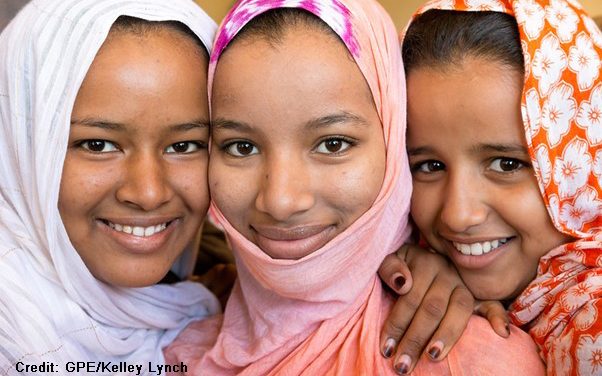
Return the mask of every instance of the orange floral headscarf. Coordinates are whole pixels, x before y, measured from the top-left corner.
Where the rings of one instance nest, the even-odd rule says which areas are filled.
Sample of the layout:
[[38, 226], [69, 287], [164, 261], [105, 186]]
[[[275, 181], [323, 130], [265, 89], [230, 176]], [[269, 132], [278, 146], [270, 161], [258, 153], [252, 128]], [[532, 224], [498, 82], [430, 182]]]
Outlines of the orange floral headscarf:
[[602, 80], [600, 76], [602, 49], [602, 33], [576, 0], [438, 0], [428, 2], [418, 13], [431, 9], [443, 9], [462, 11], [499, 11], [515, 17], [518, 24], [525, 63], [525, 79], [522, 97], [522, 110], [526, 139], [541, 193], [554, 226], [561, 232], [573, 236], [577, 241], [552, 250], [540, 260], [537, 277], [509, 308], [513, 322], [526, 328], [539, 346], [550, 375], [602, 375], [602, 258], [602, 134]]

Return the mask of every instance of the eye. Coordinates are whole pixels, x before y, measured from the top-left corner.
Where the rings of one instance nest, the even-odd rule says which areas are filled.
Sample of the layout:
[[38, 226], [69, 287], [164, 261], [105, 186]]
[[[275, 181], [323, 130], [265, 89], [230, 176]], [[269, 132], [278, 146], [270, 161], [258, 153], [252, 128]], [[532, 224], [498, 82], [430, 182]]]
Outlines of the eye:
[[223, 149], [228, 153], [233, 156], [238, 157], [244, 157], [256, 154], [258, 154], [258, 150], [256, 146], [251, 143], [247, 141], [238, 141], [227, 144]]
[[169, 154], [186, 154], [195, 152], [202, 149], [205, 146], [198, 142], [188, 141], [184, 141], [186, 142], [181, 142], [175, 143], [166, 148], [165, 152]]
[[513, 172], [521, 169], [527, 165], [519, 160], [511, 158], [494, 158], [489, 166], [490, 169], [497, 172], [504, 173]]
[[433, 173], [439, 171], [443, 171], [445, 168], [445, 164], [439, 161], [433, 160], [426, 160], [428, 161], [423, 161], [416, 163], [412, 165], [412, 172], [427, 173]]
[[339, 137], [340, 138], [330, 138], [323, 141], [317, 146], [316, 151], [317, 153], [326, 154], [334, 154], [341, 153], [353, 146], [352, 142]]
[[111, 142], [104, 140], [84, 140], [79, 143], [79, 146], [93, 153], [105, 153], [112, 152], [118, 150], [115, 144]]

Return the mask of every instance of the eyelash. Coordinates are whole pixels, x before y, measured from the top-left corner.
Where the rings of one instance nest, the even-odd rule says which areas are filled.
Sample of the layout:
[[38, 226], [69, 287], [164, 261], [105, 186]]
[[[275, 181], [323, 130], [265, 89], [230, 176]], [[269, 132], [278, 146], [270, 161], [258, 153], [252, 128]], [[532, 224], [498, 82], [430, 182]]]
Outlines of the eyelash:
[[[526, 167], [530, 167], [529, 163], [516, 158], [504, 157], [495, 157], [489, 160], [488, 169], [496, 173], [501, 174], [512, 174]], [[445, 165], [443, 162], [436, 160], [426, 160], [417, 162], [411, 165], [411, 172], [414, 173], [432, 174], [440, 171], [445, 170]], [[511, 170], [505, 171], [494, 170], [491, 166], [497, 161], [500, 163], [507, 162], [519, 163], [517, 167]], [[421, 168], [430, 164], [437, 164], [443, 166], [436, 169], [431, 169], [431, 171], [422, 171]]]
[[[114, 152], [120, 150], [118, 145], [115, 143], [107, 140], [99, 139], [87, 139], [79, 141], [75, 144], [75, 147], [83, 149], [90, 153], [95, 154], [104, 154]], [[195, 141], [181, 141], [169, 145], [164, 151], [168, 154], [190, 154], [203, 149], [207, 149], [207, 145], [201, 142]], [[178, 152], [174, 150], [174, 152], [168, 152], [167, 150], [179, 144], [195, 145], [197, 149], [190, 151]], [[108, 145], [112, 145], [113, 150], [105, 151], [98, 151], [90, 149], [90, 144], [95, 142], [103, 144], [103, 149]]]
[[[317, 153], [325, 155], [336, 156], [343, 154], [353, 147], [357, 145], [357, 140], [344, 136], [329, 136], [319, 141], [314, 148]], [[322, 152], [316, 151], [320, 146], [329, 141], [339, 141], [348, 145], [342, 150], [334, 152]]]

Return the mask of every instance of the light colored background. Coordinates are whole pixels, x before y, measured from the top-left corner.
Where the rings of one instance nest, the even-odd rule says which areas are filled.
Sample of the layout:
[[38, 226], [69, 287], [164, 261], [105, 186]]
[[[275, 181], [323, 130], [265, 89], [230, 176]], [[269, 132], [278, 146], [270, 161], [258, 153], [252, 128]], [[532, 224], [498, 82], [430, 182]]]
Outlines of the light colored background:
[[[410, 17], [419, 6], [425, 2], [425, 0], [379, 0], [381, 4], [385, 7], [393, 19], [399, 29], [405, 26]], [[221, 20], [234, 1], [222, 0], [194, 0], [198, 3], [218, 22]], [[580, 0], [587, 11], [593, 16], [602, 16], [602, 0]]]
[[[379, 0], [387, 10], [392, 17], [396, 24], [398, 29], [404, 27], [408, 19], [413, 13], [425, 0]], [[230, 0], [196, 0], [218, 23], [223, 17], [229, 8], [235, 1]], [[14, 15], [28, 0], [0, 0], [0, 29], [1, 31]], [[582, 3], [592, 16], [597, 16], [602, 17], [602, 0], [581, 0]]]

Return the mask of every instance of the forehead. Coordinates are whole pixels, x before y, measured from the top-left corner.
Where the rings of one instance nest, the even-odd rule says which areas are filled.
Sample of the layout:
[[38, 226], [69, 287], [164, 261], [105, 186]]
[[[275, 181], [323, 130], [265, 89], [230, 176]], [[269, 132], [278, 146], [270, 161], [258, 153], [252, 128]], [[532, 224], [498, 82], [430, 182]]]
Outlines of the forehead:
[[267, 41], [263, 38], [245, 38], [231, 45], [218, 61], [213, 85], [212, 106], [217, 113], [236, 104], [250, 103], [255, 107], [305, 107], [309, 110], [347, 101], [351, 99], [356, 103], [361, 100], [372, 102], [371, 92], [358, 66], [350, 56], [345, 46], [337, 37], [323, 31], [304, 27], [299, 27], [286, 33], [283, 39], [275, 44]]
[[420, 140], [424, 142], [452, 138], [461, 142], [477, 141], [486, 138], [498, 138], [520, 140], [525, 138], [521, 114], [522, 74], [514, 70], [498, 63], [477, 59], [472, 59], [450, 68], [430, 67], [413, 70], [408, 77], [408, 124], [409, 142]]

